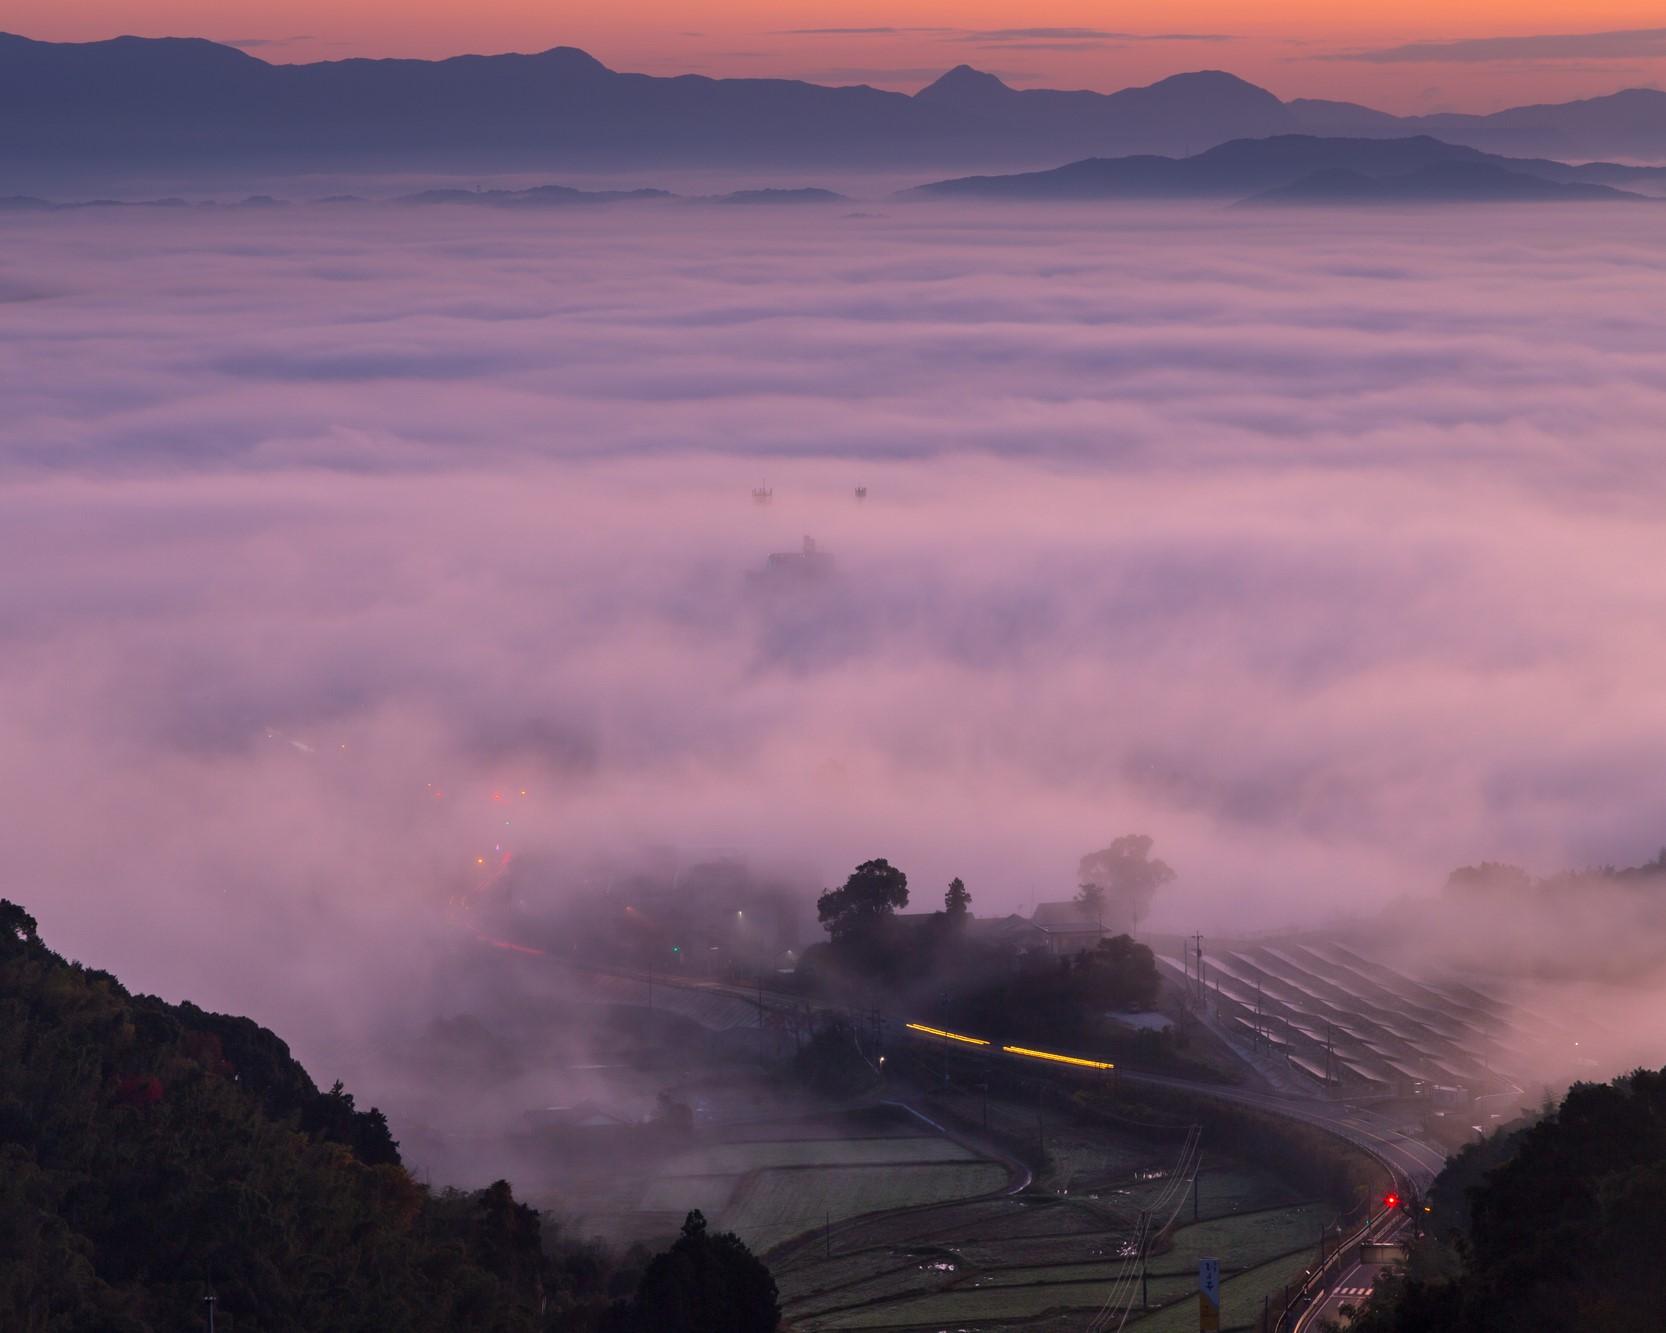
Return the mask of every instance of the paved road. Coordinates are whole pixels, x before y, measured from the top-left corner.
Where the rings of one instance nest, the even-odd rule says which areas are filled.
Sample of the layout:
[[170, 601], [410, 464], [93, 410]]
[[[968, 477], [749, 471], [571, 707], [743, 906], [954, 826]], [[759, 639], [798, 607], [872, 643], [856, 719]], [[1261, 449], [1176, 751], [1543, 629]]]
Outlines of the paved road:
[[[1343, 1305], [1359, 1308], [1369, 1296], [1379, 1276], [1387, 1265], [1376, 1262], [1359, 1262], [1357, 1244], [1352, 1258], [1343, 1261], [1325, 1295], [1313, 1303], [1296, 1321], [1293, 1333], [1315, 1333], [1327, 1321], [1346, 1327]], [[1373, 1240], [1390, 1241], [1401, 1238], [1408, 1226], [1404, 1216], [1392, 1216], [1373, 1231]]]
[[1320, 1098], [1293, 1096], [1199, 1083], [1166, 1076], [1123, 1070], [1121, 1077], [1130, 1082], [1172, 1087], [1198, 1095], [1211, 1096], [1251, 1106], [1317, 1125], [1352, 1141], [1384, 1162], [1397, 1175], [1397, 1186], [1411, 1185], [1423, 1193], [1445, 1163], [1443, 1152], [1415, 1137], [1401, 1119], [1385, 1113]]

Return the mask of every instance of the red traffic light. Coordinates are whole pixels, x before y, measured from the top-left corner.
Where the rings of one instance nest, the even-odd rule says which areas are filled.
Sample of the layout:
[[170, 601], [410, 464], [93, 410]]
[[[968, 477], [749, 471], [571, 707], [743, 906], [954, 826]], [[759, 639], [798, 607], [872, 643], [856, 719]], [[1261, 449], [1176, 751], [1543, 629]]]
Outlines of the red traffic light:
[[1400, 1196], [1394, 1192], [1390, 1192], [1384, 1196], [1384, 1207], [1389, 1210], [1399, 1209], [1401, 1202]]

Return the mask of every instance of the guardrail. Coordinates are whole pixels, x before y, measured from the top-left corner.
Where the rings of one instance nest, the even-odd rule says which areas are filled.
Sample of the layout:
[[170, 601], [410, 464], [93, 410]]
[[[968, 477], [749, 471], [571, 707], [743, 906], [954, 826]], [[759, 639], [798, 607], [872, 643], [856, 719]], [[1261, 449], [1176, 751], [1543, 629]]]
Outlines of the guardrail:
[[1373, 1230], [1391, 1211], [1386, 1208], [1371, 1214], [1357, 1230], [1339, 1242], [1334, 1250], [1304, 1281], [1294, 1294], [1288, 1298], [1284, 1309], [1265, 1333], [1302, 1333], [1317, 1308], [1314, 1298], [1329, 1292], [1333, 1270], [1340, 1268], [1345, 1257], [1355, 1251], [1355, 1247], [1368, 1241]]

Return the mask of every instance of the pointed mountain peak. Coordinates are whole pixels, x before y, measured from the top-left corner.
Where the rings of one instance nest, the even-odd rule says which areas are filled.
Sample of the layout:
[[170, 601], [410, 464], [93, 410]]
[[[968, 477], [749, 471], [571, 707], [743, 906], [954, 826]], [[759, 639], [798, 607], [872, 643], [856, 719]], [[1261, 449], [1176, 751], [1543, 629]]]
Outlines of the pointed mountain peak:
[[995, 75], [961, 64], [950, 70], [935, 81], [914, 95], [916, 99], [946, 102], [970, 102], [1010, 93], [1012, 90]]

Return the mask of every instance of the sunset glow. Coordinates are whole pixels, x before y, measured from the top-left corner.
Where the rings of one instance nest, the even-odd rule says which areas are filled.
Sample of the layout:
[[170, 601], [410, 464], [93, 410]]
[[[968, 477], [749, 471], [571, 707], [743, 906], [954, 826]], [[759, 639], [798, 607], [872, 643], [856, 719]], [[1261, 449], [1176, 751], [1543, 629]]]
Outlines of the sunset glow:
[[614, 69], [662, 74], [691, 72], [720, 77], [789, 77], [827, 83], [860, 83], [911, 91], [962, 61], [996, 73], [1017, 87], [1080, 87], [1106, 91], [1197, 68], [1224, 68], [1287, 96], [1364, 100], [1389, 111], [1486, 110], [1529, 101], [1566, 100], [1632, 86], [1658, 86], [1666, 73], [1666, 35], [1658, 6], [1633, 0], [1579, 6], [1482, 0], [1461, 6], [1425, 0], [1393, 5], [1380, 0], [1340, 8], [1313, 0], [1260, 4], [1183, 0], [1154, 15], [1081, 0], [1057, 0], [1041, 9], [988, 0], [778, 4], [733, 0], [695, 7], [645, 0], [610, 6], [551, 6], [531, 0], [487, 0], [466, 6], [451, 0], [344, 0], [250, 0], [231, 9], [213, 0], [86, 0], [69, 7], [56, 0], [14, 0], [3, 22], [9, 30], [40, 39], [87, 42], [120, 34], [202, 36], [234, 44], [270, 62], [297, 62], [363, 57], [422, 57], [580, 46]]

